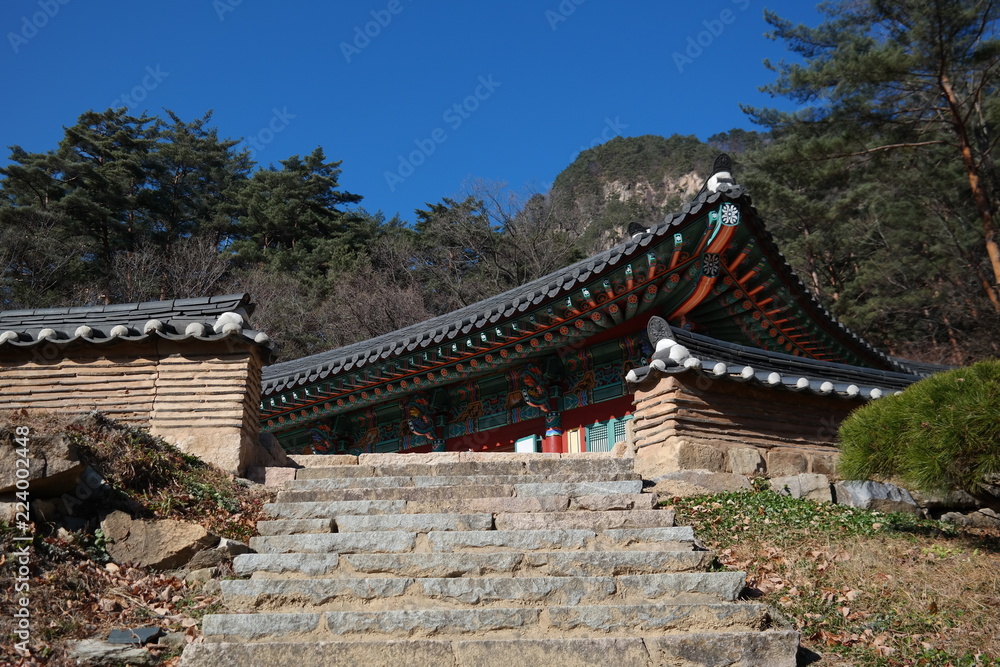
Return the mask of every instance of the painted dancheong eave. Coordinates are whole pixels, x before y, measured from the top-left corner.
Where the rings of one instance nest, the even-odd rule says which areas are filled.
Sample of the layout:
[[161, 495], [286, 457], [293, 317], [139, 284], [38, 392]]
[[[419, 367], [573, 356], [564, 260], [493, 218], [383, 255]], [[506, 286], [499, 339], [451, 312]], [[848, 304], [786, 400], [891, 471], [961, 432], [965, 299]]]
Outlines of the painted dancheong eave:
[[261, 407], [262, 428], [277, 432], [364, 407], [401, 399], [405, 395], [492, 373], [567, 345], [576, 344], [648, 312], [668, 315], [672, 323], [720, 340], [791, 355], [873, 369], [907, 372], [907, 368], [885, 356], [841, 325], [818, 303], [785, 263], [741, 186], [722, 186], [718, 192], [707, 192], [662, 223], [601, 254], [490, 299], [374, 339], [265, 369]]

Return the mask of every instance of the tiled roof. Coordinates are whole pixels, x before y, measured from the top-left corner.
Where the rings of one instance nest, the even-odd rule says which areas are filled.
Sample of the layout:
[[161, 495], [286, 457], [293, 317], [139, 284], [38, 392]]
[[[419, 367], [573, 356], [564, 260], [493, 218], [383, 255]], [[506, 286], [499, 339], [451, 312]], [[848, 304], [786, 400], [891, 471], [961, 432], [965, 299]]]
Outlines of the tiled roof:
[[[460, 309], [377, 337], [325, 352], [277, 364], [264, 369], [263, 395], [272, 395], [328, 379], [364, 366], [454, 341], [557, 299], [561, 299], [584, 286], [596, 276], [632, 261], [691, 221], [724, 201], [739, 201], [752, 211], [747, 193], [742, 186], [723, 184], [714, 192], [706, 190], [679, 212], [667, 216], [664, 221], [610, 249], [516, 288]], [[881, 365], [906, 373], [909, 369], [874, 348], [835, 319], [797, 278], [773, 242], [771, 237], [757, 220], [758, 232], [777, 271], [783, 274], [794, 301], [836, 339], [840, 340]]]
[[[655, 348], [649, 365], [631, 370], [625, 378], [634, 385], [662, 375], [675, 374], [697, 374], [709, 378], [754, 384], [769, 388], [836, 396], [847, 399], [869, 400], [900, 391], [941, 368], [923, 364], [918, 372], [906, 373], [859, 367], [767, 351], [717, 340], [671, 327], [661, 320], [651, 323], [650, 336]], [[661, 338], [653, 334], [659, 329]]]
[[272, 343], [266, 334], [249, 328], [249, 317], [254, 307], [247, 293], [230, 295], [73, 308], [55, 308], [0, 311], [0, 349], [29, 348], [46, 344], [65, 346], [81, 344], [107, 345], [122, 341], [138, 342], [154, 339], [178, 341], [192, 340], [209, 341], [235, 337], [254, 343], [266, 351], [265, 362], [273, 361]]

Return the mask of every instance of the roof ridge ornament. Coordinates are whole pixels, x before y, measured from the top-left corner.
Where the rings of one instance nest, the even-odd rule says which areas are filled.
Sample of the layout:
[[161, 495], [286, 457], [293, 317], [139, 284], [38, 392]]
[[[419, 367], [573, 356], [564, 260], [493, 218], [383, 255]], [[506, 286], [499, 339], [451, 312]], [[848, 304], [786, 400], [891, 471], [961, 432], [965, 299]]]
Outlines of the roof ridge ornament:
[[713, 164], [712, 173], [699, 193], [699, 196], [706, 192], [711, 193], [715, 193], [721, 190], [725, 190], [734, 185], [735, 181], [732, 174], [732, 161], [729, 155], [725, 153], [721, 153], [715, 159]]

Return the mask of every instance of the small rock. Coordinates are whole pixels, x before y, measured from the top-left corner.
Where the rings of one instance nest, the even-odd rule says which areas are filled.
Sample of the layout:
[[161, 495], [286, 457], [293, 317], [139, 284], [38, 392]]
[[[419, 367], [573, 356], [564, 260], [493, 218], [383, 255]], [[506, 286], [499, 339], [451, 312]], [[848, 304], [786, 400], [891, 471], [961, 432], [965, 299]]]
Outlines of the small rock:
[[41, 498], [37, 499], [33, 499], [30, 505], [31, 514], [37, 520], [48, 523], [53, 523], [57, 521], [62, 512], [61, 502], [57, 499], [46, 499]]
[[68, 656], [82, 664], [98, 666], [127, 665], [155, 665], [159, 660], [148, 651], [142, 648], [119, 644], [114, 644], [98, 639], [86, 639], [68, 643]]
[[915, 491], [910, 491], [911, 496], [920, 508], [927, 510], [951, 510], [955, 511], [964, 510], [976, 510], [981, 504], [975, 497], [961, 490], [954, 490], [945, 494], [941, 494]]
[[958, 512], [950, 512], [943, 514], [940, 518], [940, 522], [948, 523], [959, 526], [967, 526], [970, 524], [970, 520], [965, 515]]
[[205, 595], [221, 595], [221, 583], [216, 579], [211, 579], [202, 584], [201, 593]]
[[218, 545], [215, 548], [229, 557], [230, 559], [236, 556], [251, 552], [252, 551], [247, 544], [239, 541], [226, 538], [221, 538]]
[[161, 628], [157, 627], [144, 627], [138, 628], [118, 629], [110, 631], [107, 642], [111, 644], [134, 644], [143, 645], [149, 643], [158, 638], [163, 632]]
[[991, 510], [987, 509], [964, 514], [957, 512], [950, 512], [945, 514], [940, 517], [940, 521], [958, 526], [980, 528], [1000, 528], [1000, 516]]
[[226, 561], [226, 555], [214, 548], [209, 549], [204, 549], [195, 554], [187, 563], [186, 567], [197, 570], [216, 567]]
[[216, 572], [215, 568], [207, 567], [193, 570], [186, 575], [184, 579], [187, 584], [204, 583], [212, 579]]
[[20, 508], [16, 497], [12, 494], [6, 494], [0, 498], [0, 521], [13, 524], [17, 521], [17, 513]]
[[971, 527], [984, 528], [1000, 528], [1000, 517], [997, 516], [997, 513], [987, 508], [983, 508], [976, 512], [973, 512], [968, 515]]
[[158, 640], [158, 645], [167, 647], [172, 650], [181, 650], [186, 646], [187, 640], [186, 635], [181, 632], [172, 632], [161, 636]]

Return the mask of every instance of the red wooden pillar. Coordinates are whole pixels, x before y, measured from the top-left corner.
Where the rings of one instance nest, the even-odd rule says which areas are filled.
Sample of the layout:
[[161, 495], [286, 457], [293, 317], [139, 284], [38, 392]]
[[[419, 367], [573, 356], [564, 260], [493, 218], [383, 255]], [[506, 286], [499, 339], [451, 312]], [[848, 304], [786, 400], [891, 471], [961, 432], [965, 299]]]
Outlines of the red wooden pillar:
[[561, 427], [561, 412], [545, 412], [545, 424], [546, 428], [544, 437], [542, 443], [542, 453], [561, 453], [565, 451], [563, 439], [563, 431]]

